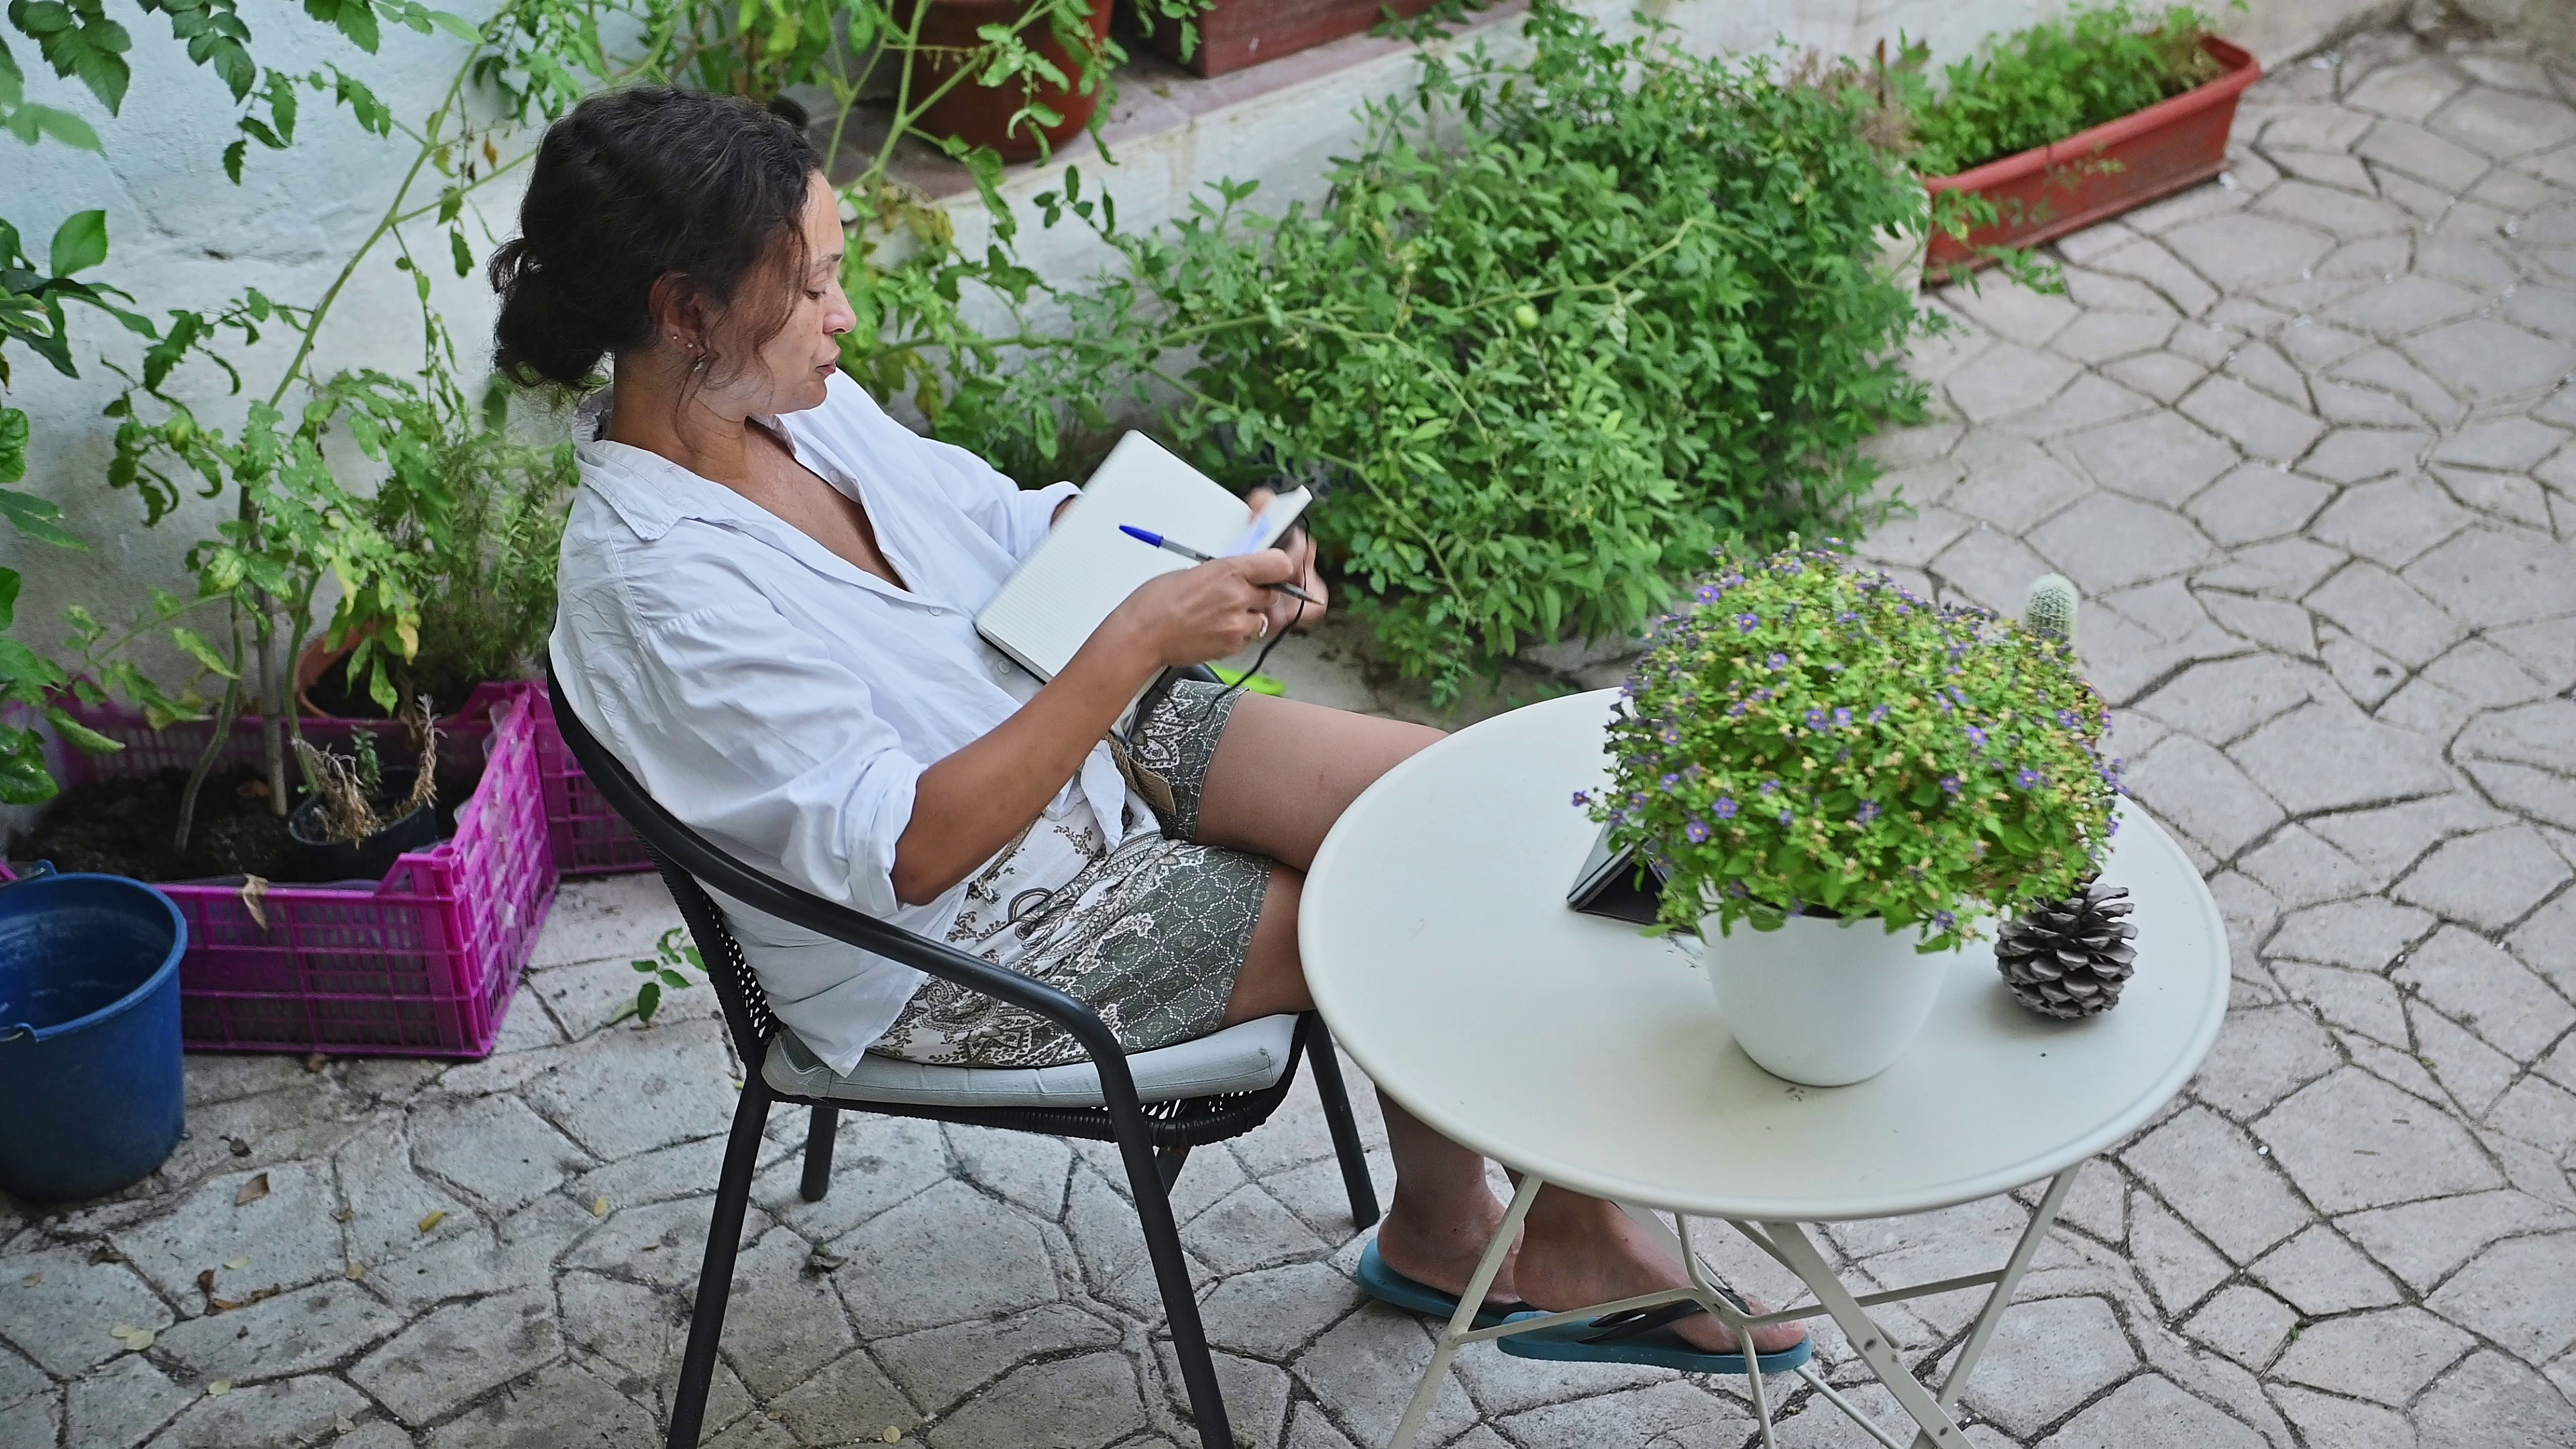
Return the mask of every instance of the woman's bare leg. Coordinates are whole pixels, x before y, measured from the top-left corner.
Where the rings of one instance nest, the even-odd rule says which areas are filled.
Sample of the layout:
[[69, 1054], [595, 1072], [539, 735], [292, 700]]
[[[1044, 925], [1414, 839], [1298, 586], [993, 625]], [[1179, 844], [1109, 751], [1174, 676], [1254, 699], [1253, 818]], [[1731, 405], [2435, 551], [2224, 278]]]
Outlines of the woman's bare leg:
[[[1247, 695], [1238, 702], [1202, 783], [1200, 841], [1255, 852], [1278, 862], [1225, 1020], [1229, 1023], [1312, 1007], [1296, 945], [1304, 869], [1343, 810], [1386, 771], [1441, 737], [1437, 730], [1271, 697]], [[1380, 1092], [1399, 1184], [1377, 1239], [1381, 1255], [1393, 1270], [1451, 1293], [1463, 1291], [1504, 1213], [1485, 1183], [1483, 1158], [1436, 1133]], [[1487, 1301], [1505, 1304], [1520, 1297], [1549, 1310], [1570, 1309], [1688, 1283], [1684, 1268], [1610, 1202], [1549, 1188], [1532, 1204], [1518, 1253], [1497, 1276]], [[1704, 1315], [1675, 1324], [1675, 1331], [1707, 1350], [1733, 1351], [1733, 1333]], [[1757, 1331], [1756, 1347], [1766, 1354], [1790, 1347], [1806, 1335], [1803, 1327], [1790, 1323]]]

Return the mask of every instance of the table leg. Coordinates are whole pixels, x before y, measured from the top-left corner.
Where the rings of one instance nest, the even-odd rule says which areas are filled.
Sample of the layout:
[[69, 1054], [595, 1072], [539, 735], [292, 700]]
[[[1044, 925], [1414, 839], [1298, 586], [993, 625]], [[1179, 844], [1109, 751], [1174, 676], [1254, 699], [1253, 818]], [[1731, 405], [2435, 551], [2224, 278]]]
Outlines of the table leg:
[[1933, 1397], [1902, 1363], [1892, 1339], [1862, 1308], [1812, 1243], [1800, 1223], [1775, 1221], [1761, 1224], [1771, 1245], [1783, 1260], [1801, 1278], [1842, 1329], [1848, 1340], [1899, 1404], [1919, 1425], [1925, 1440], [1936, 1449], [1966, 1449], [1966, 1438], [1945, 1407]]
[[1731, 1294], [1708, 1276], [1706, 1268], [1691, 1242], [1689, 1217], [1676, 1213], [1674, 1241], [1703, 1308], [1731, 1328], [1745, 1360], [1749, 1396], [1764, 1449], [1778, 1449], [1764, 1379], [1752, 1338], [1752, 1330]]
[[1459, 1307], [1442, 1332], [1432, 1358], [1390, 1442], [1389, 1449], [1410, 1449], [1445, 1379], [1458, 1350], [1473, 1327], [1478, 1308], [1482, 1304], [1538, 1191], [1545, 1185], [1536, 1174], [1525, 1174], [1502, 1222], [1459, 1301]]
[[[2008, 1260], [1970, 1334], [1944, 1380], [1936, 1401], [1945, 1409], [1955, 1407], [1979, 1358], [1995, 1333], [2019, 1283], [2049, 1231], [2084, 1164], [2078, 1162], [2053, 1178]], [[1918, 1435], [1913, 1449], [1935, 1449], [1930, 1439]]]

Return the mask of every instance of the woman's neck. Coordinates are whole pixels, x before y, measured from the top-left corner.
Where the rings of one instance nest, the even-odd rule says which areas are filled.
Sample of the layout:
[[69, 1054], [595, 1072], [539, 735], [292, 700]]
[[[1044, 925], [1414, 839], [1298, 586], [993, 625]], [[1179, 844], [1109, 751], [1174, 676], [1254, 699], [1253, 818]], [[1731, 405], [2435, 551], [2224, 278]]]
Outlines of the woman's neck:
[[747, 416], [732, 412], [702, 389], [686, 387], [683, 370], [656, 367], [650, 360], [642, 357], [617, 360], [606, 438], [654, 453], [711, 480], [739, 489], [751, 479], [751, 441]]

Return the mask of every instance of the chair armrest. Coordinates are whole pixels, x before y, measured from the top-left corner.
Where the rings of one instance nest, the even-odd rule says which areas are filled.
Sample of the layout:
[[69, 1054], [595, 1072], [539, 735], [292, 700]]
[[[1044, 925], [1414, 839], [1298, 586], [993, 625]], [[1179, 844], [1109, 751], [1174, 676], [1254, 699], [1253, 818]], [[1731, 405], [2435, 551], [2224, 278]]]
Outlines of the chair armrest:
[[1054, 987], [780, 881], [735, 860], [652, 800], [624, 764], [600, 744], [571, 708], [549, 662], [548, 683], [560, 733], [580, 767], [611, 805], [636, 828], [650, 847], [703, 884], [780, 919], [1015, 1005], [1053, 1022], [1079, 1041], [1101, 1072], [1104, 1090], [1114, 1101], [1123, 1093], [1132, 1103], [1134, 1090], [1122, 1045], [1092, 1008]]

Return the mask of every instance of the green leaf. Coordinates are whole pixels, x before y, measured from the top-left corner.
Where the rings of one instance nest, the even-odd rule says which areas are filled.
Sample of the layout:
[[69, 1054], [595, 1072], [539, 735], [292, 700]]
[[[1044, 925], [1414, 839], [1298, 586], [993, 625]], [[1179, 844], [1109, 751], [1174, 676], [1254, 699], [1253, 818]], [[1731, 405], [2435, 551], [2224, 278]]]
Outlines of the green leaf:
[[14, 484], [25, 477], [28, 448], [31, 436], [31, 426], [28, 415], [22, 410], [0, 404], [0, 484]]
[[662, 988], [657, 981], [647, 981], [638, 988], [635, 1004], [635, 1013], [639, 1021], [649, 1024], [658, 1010], [661, 1000]]
[[237, 680], [239, 676], [225, 657], [208, 641], [194, 631], [184, 627], [174, 627], [171, 631], [173, 641], [176, 646], [210, 672], [228, 680]]
[[235, 140], [226, 146], [222, 154], [222, 165], [227, 178], [234, 184], [239, 185], [242, 180], [247, 144], [246, 140]]
[[115, 753], [124, 750], [124, 744], [89, 727], [59, 707], [46, 710], [47, 717], [66, 740], [88, 753], [97, 754]]
[[48, 545], [79, 551], [86, 551], [86, 543], [55, 523], [61, 515], [60, 507], [49, 500], [14, 490], [0, 489], [0, 517], [6, 517], [19, 532]]
[[103, 262], [108, 255], [109, 243], [105, 212], [99, 208], [74, 214], [57, 228], [50, 245], [50, 266], [55, 276], [67, 277]]
[[691, 984], [686, 977], [675, 971], [663, 968], [658, 974], [658, 979], [665, 985], [673, 989], [684, 989]]
[[449, 236], [456, 275], [460, 278], [469, 277], [474, 270], [475, 258], [461, 231], [451, 229]]

